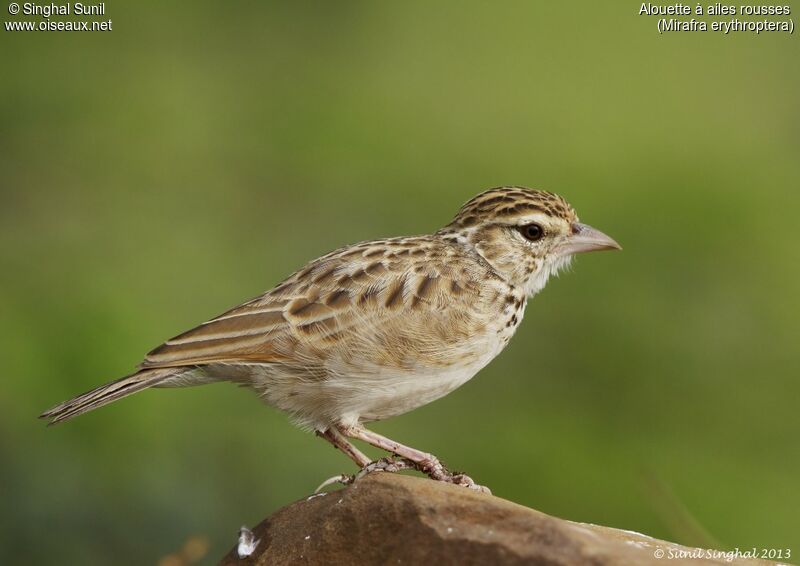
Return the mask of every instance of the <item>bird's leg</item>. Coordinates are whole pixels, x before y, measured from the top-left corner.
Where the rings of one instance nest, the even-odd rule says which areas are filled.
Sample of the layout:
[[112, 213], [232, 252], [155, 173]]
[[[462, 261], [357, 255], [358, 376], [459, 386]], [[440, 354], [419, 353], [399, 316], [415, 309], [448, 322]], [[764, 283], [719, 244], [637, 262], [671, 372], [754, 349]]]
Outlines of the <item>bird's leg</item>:
[[404, 445], [357, 425], [342, 430], [343, 434], [351, 438], [359, 439], [372, 445], [407, 459], [414, 463], [419, 471], [423, 472], [433, 479], [444, 481], [450, 481], [452, 476], [435, 456]]
[[323, 431], [317, 430], [316, 434], [329, 442], [336, 448], [337, 448], [350, 458], [362, 469], [371, 463], [371, 460], [355, 446], [345, 438], [339, 430], [335, 426], [331, 426], [327, 430]]
[[[358, 464], [361, 470], [353, 476], [341, 475], [330, 478], [317, 488], [316, 492], [333, 483], [341, 483], [347, 485], [373, 471], [382, 471], [395, 472], [406, 469], [416, 469], [435, 480], [448, 482], [491, 494], [489, 489], [478, 485], [467, 475], [458, 473], [454, 474], [448, 471], [435, 456], [404, 445], [359, 426], [353, 426], [342, 429], [332, 426], [324, 431], [316, 431], [317, 435], [328, 441]], [[384, 458], [372, 463], [368, 457], [345, 438], [345, 436], [361, 440], [369, 444], [397, 455], [402, 458]]]
[[372, 471], [398, 471], [404, 469], [415, 469], [415, 463], [405, 459], [387, 458], [383, 458], [374, 462], [344, 437], [340, 429], [335, 426], [331, 426], [330, 428], [324, 431], [316, 431], [317, 435], [327, 440], [337, 448], [341, 450], [357, 464], [362, 469], [354, 477], [355, 480]]
[[[406, 469], [406, 463], [410, 463], [418, 470], [435, 480], [443, 481], [456, 484], [486, 493], [492, 493], [488, 488], [478, 485], [468, 475], [460, 473], [454, 474], [448, 471], [435, 456], [404, 445], [357, 425], [340, 430], [342, 434], [351, 438], [356, 438], [382, 449], [401, 456], [403, 460], [397, 461], [388, 460], [388, 462], [402, 465], [401, 469]], [[364, 475], [360, 473], [356, 477]], [[388, 471], [395, 471], [393, 468]]]
[[317, 430], [316, 434], [329, 442], [348, 456], [361, 468], [359, 472], [353, 475], [347, 475], [343, 474], [332, 477], [324, 481], [315, 491], [316, 494], [329, 485], [336, 483], [347, 485], [373, 471], [385, 471], [394, 472], [405, 469], [415, 469], [415, 463], [402, 459], [397, 460], [389, 458], [384, 458], [372, 463], [368, 457], [344, 437], [336, 426], [332, 426], [323, 431]]
[[[334, 425], [325, 430], [316, 430], [316, 434], [329, 442], [336, 448], [340, 450], [351, 459], [363, 470], [367, 468], [370, 463], [370, 459], [362, 452], [344, 437], [341, 433]], [[351, 475], [340, 474], [326, 480], [316, 488], [315, 493], [319, 493], [324, 488], [329, 485], [336, 483], [340, 483], [347, 485], [353, 482], [357, 476]]]

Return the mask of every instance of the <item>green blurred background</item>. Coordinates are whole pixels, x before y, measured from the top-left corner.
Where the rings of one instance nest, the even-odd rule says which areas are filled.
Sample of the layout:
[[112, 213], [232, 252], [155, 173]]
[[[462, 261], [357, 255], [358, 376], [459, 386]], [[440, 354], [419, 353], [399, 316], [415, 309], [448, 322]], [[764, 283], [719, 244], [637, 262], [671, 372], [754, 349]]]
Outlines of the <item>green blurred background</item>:
[[800, 259], [797, 215], [800, 202], [800, 83], [796, 35], [656, 34], [656, 19], [639, 15], [636, 2], [166, 3], [106, 3], [112, 33], [0, 33], [2, 68], [0, 87], [0, 293], [0, 354], [4, 362], [0, 403], [0, 564], [151, 564], [180, 550], [187, 538], [211, 564], [233, 545], [240, 524], [253, 525], [281, 506], [309, 494], [322, 479], [351, 469], [349, 461], [243, 390], [227, 385], [148, 391], [50, 430], [34, 418], [48, 406], [130, 371], [150, 347], [276, 284], [308, 260], [346, 243], [383, 236], [430, 232], [447, 222], [464, 201], [485, 188], [511, 183], [543, 188], [566, 195], [583, 219], [621, 241], [624, 253], [587, 255], [529, 305], [525, 322], [504, 354], [460, 390], [433, 404], [373, 428], [436, 454], [504, 497], [561, 517], [626, 528], [688, 544], [791, 549], [800, 554], [800, 379]]

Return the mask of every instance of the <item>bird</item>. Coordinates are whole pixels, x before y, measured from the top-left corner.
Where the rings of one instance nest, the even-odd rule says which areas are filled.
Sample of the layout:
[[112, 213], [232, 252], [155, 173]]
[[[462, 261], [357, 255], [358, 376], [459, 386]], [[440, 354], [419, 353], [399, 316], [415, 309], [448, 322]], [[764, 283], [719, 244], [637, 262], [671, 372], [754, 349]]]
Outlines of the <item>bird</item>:
[[[523, 319], [527, 302], [544, 288], [548, 280], [569, 266], [576, 253], [622, 249], [611, 237], [579, 220], [572, 206], [562, 197], [549, 191], [513, 186], [487, 189], [465, 203], [449, 224], [431, 234], [371, 240], [345, 246], [313, 260], [268, 291], [165, 342], [148, 353], [133, 373], [59, 404], [39, 415], [54, 425], [148, 388], [183, 387], [225, 381], [249, 387], [266, 403], [288, 414], [293, 423], [320, 436], [353, 460], [362, 472], [380, 469], [391, 471], [412, 467], [438, 480], [485, 490], [465, 474], [452, 473], [433, 454], [407, 446], [367, 429], [364, 424], [400, 415], [445, 396], [471, 379], [506, 347]], [[392, 454], [374, 462], [352, 443], [356, 439]]]

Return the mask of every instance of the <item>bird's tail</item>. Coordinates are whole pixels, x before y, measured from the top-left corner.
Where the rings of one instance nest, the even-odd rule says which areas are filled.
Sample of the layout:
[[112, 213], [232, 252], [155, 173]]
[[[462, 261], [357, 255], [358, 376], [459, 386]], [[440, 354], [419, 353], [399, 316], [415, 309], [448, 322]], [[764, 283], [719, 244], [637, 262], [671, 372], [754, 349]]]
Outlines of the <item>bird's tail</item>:
[[107, 404], [142, 390], [159, 384], [186, 371], [188, 368], [158, 368], [154, 369], [145, 369], [101, 386], [53, 407], [41, 414], [38, 418], [49, 419], [48, 425], [56, 424]]

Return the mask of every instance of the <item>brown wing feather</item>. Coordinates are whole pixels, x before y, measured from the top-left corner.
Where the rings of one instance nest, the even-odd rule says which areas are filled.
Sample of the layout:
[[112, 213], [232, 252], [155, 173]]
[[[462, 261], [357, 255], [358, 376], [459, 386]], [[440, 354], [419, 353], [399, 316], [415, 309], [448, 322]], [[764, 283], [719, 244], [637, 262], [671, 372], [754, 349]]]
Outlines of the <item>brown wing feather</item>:
[[283, 315], [283, 306], [280, 302], [258, 306], [251, 306], [252, 302], [241, 306], [171, 339], [148, 353], [141, 367], [169, 367], [200, 364], [223, 360], [253, 358], [265, 361], [270, 361], [278, 357], [270, 346], [272, 336], [285, 332], [287, 321]]
[[[220, 362], [280, 363], [307, 357], [312, 349], [317, 355], [348, 342], [348, 336], [383, 333], [401, 311], [413, 308], [417, 315], [406, 319], [419, 321], [419, 325], [429, 325], [434, 314], [448, 310], [460, 316], [452, 307], [462, 308], [480, 294], [479, 281], [486, 278], [486, 273], [473, 273], [475, 261], [465, 261], [456, 246], [426, 242], [422, 245], [414, 237], [363, 243], [339, 250], [312, 262], [272, 290], [201, 325], [169, 340], [148, 354], [141, 368], [172, 367]], [[359, 333], [351, 332], [357, 324]]]

